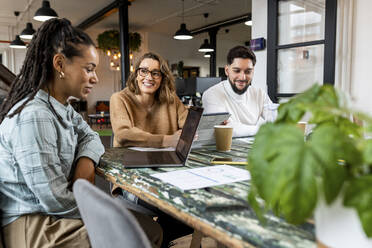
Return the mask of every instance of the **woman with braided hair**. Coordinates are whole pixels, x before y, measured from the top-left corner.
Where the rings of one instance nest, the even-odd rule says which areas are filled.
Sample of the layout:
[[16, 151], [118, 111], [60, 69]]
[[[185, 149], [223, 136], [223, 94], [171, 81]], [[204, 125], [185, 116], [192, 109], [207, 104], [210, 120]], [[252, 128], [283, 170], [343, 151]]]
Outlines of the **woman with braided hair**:
[[87, 34], [73, 27], [67, 19], [53, 19], [44, 23], [37, 32], [29, 45], [22, 69], [12, 84], [9, 94], [0, 108], [0, 204], [2, 212], [1, 221], [6, 247], [91, 247], [70, 186], [76, 179], [81, 178], [94, 182], [94, 167], [104, 152], [104, 148], [97, 134], [67, 102], [69, 95], [85, 100], [98, 80], [96, 70], [99, 58], [94, 44]]

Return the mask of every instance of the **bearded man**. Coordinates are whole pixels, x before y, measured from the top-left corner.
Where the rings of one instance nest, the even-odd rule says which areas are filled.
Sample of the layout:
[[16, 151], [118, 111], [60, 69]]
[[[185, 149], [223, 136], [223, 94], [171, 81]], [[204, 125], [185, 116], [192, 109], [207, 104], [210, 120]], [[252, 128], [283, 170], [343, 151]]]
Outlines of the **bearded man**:
[[256, 61], [256, 56], [249, 48], [242, 46], [236, 46], [230, 50], [227, 56], [227, 64], [225, 68], [227, 79], [212, 87], [205, 91], [202, 97], [202, 101], [204, 109], [204, 113], [230, 112], [231, 116], [227, 125], [233, 126], [233, 136], [235, 137], [255, 135], [261, 125], [266, 122], [274, 121], [277, 115], [277, 104], [273, 104], [266, 92], [261, 89], [251, 86], [254, 73], [254, 68]]

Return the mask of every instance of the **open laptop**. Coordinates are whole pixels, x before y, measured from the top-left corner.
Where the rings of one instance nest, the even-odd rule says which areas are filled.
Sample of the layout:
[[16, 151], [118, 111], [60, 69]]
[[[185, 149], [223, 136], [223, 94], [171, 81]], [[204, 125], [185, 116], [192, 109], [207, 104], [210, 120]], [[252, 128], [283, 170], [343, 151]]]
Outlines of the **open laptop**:
[[190, 108], [183, 128], [177, 145], [175, 151], [144, 151], [132, 150], [125, 148], [119, 148], [123, 150], [120, 157], [116, 158], [125, 168], [134, 168], [161, 167], [180, 167], [184, 165], [186, 161], [191, 148], [196, 131], [198, 127], [201, 116], [202, 116], [203, 108], [191, 106]]

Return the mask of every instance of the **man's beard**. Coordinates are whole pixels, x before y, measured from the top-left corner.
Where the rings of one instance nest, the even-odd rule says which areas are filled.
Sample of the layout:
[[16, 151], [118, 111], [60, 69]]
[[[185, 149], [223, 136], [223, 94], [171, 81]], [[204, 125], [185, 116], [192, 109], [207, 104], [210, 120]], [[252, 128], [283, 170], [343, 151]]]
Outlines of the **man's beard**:
[[228, 80], [233, 90], [236, 94], [240, 95], [244, 94], [247, 90], [251, 83], [249, 82], [248, 84], [248, 80], [238, 80], [241, 82], [245, 82], [247, 83], [245, 87], [242, 89], [241, 90], [237, 88], [235, 84], [231, 82], [230, 78], [228, 78]]

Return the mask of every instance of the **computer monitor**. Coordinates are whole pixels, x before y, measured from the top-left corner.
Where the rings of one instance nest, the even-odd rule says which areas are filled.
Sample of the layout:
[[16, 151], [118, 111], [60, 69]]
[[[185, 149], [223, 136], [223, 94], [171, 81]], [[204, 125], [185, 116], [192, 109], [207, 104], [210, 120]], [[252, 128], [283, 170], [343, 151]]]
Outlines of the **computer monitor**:
[[179, 97], [186, 96], [195, 96], [197, 91], [198, 92], [202, 94], [209, 88], [218, 83], [222, 81], [220, 77], [191, 77], [186, 79], [178, 78], [175, 80], [176, 88], [176, 92]]
[[176, 94], [180, 97], [184, 95], [186, 95], [186, 88], [185, 79], [181, 78], [176, 78], [175, 80]]
[[221, 82], [221, 78], [219, 77], [197, 77], [196, 80], [196, 92], [203, 93], [209, 88], [218, 83]]

